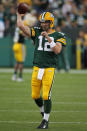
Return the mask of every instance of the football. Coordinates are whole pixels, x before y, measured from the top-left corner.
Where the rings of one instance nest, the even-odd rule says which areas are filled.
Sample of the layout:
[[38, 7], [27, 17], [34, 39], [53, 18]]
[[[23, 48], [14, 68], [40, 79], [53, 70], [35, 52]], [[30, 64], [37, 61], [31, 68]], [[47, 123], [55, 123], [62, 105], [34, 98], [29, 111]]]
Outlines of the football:
[[21, 3], [19, 4], [17, 10], [18, 8], [18, 13], [21, 14], [25, 14], [27, 11], [28, 13], [29, 7], [26, 3]]

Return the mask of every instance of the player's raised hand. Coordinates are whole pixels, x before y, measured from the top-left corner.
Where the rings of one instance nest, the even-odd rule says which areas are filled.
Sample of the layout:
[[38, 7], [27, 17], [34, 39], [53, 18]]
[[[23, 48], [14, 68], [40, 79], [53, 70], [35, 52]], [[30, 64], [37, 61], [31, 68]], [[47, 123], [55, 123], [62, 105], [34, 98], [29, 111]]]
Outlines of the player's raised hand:
[[17, 11], [17, 19], [21, 18], [21, 13], [20, 15]]
[[17, 12], [17, 25], [19, 28], [22, 24], [22, 18], [21, 20], [22, 15]]
[[26, 36], [31, 37], [31, 33], [30, 28], [24, 25], [24, 21], [22, 19], [23, 14], [21, 14], [17, 13], [17, 25], [21, 30], [21, 32], [22, 30], [25, 35]]

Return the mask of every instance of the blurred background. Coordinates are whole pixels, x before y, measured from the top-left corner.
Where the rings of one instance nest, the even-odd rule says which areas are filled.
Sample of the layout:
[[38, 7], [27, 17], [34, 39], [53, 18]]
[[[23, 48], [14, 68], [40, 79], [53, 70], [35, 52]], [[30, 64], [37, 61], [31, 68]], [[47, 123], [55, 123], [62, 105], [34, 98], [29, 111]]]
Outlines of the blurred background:
[[[55, 22], [54, 27], [58, 32], [62, 32], [66, 34], [67, 44], [67, 45], [62, 51], [58, 57], [58, 64], [57, 68], [58, 70], [63, 69], [66, 71], [68, 71], [73, 68], [76, 69], [86, 69], [87, 67], [87, 0], [31, 0], [17, 0], [0, 0], [0, 67], [13, 67], [15, 62], [14, 56], [12, 48], [14, 43], [13, 38], [14, 40], [14, 36], [16, 25], [16, 19], [17, 6], [18, 2], [22, 1], [28, 3], [30, 8], [29, 15], [30, 15], [28, 19], [30, 20], [30, 27], [34, 26], [38, 26], [38, 17], [41, 13], [45, 11], [49, 11], [53, 13], [55, 18]], [[26, 38], [25, 41], [27, 47], [26, 54], [27, 52], [26, 59], [24, 65], [26, 67], [32, 67], [33, 65], [33, 57], [34, 47], [32, 43], [32, 40]], [[33, 21], [33, 25], [32, 23]]]

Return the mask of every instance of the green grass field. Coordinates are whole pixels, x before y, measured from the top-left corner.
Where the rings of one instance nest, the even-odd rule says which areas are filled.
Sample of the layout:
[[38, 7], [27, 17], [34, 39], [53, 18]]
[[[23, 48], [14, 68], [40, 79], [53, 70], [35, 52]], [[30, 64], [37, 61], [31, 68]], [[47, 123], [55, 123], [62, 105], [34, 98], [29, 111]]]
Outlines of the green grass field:
[[[62, 73], [57, 73], [56, 72], [55, 79], [52, 91], [52, 100], [53, 102], [52, 107], [52, 111], [50, 116], [49, 127], [50, 128], [46, 130], [55, 131], [87, 131], [87, 74], [81, 73], [66, 73], [60, 74]], [[37, 131], [36, 127], [38, 126], [42, 119], [38, 108], [35, 104], [31, 97], [31, 73], [24, 73], [24, 82], [19, 83], [11, 81], [12, 73], [1, 73], [0, 71], [0, 131]]]

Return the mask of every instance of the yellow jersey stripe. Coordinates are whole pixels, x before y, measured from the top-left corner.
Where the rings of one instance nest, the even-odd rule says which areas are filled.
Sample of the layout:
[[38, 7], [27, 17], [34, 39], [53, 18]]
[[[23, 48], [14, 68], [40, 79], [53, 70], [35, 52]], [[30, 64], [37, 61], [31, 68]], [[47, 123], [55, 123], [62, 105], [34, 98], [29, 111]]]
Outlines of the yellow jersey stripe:
[[31, 34], [34, 38], [35, 36], [35, 31], [32, 27]]
[[66, 39], [62, 38], [61, 38], [56, 41], [59, 42], [60, 42], [64, 44], [65, 46], [66, 44]]

